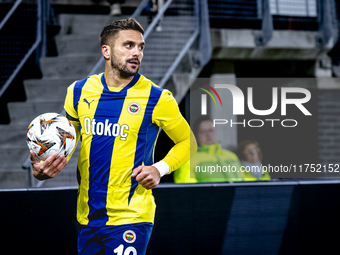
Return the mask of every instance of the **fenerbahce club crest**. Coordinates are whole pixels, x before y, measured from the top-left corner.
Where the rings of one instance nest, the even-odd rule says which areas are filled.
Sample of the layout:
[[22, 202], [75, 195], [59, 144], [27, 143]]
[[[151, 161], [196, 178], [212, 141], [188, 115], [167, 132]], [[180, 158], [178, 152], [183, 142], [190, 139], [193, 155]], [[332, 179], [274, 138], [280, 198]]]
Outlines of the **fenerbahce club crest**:
[[139, 104], [137, 103], [131, 103], [128, 105], [128, 109], [127, 109], [130, 114], [138, 114], [140, 112], [141, 108]]
[[125, 231], [123, 235], [124, 242], [125, 240], [127, 243], [131, 243], [135, 242], [136, 238], [136, 235], [134, 231], [130, 230], [126, 231]]

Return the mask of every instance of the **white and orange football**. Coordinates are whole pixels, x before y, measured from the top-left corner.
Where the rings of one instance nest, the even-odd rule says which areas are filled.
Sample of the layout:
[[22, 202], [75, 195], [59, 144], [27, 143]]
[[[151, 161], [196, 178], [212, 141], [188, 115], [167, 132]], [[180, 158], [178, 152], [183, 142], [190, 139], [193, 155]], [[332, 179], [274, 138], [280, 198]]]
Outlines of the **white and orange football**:
[[58, 151], [59, 155], [63, 154], [67, 156], [72, 152], [76, 143], [76, 132], [71, 122], [64, 116], [60, 114], [56, 113], [45, 113], [35, 118], [29, 125], [27, 130], [26, 139], [27, 144], [30, 150], [33, 150], [39, 160], [44, 160], [54, 153]]

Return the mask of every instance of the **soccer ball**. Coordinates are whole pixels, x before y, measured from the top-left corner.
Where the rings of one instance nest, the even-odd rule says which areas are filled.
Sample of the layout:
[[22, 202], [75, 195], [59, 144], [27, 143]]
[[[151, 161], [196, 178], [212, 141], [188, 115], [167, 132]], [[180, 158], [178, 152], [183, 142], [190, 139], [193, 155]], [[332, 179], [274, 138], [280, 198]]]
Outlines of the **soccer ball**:
[[75, 129], [70, 121], [64, 116], [60, 114], [56, 113], [45, 113], [35, 118], [29, 125], [27, 130], [26, 139], [27, 144], [30, 150], [33, 150], [39, 160], [44, 160], [57, 151], [59, 155], [63, 154], [67, 156], [72, 152], [76, 143], [76, 133]]

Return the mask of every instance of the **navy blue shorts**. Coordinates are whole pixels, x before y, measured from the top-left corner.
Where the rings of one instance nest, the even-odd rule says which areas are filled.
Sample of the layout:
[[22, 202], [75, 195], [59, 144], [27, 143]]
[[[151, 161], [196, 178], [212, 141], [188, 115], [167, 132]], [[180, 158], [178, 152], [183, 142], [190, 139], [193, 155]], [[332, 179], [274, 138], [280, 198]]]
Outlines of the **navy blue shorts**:
[[146, 251], [153, 227], [153, 223], [138, 223], [134, 224], [130, 224], [115, 226], [90, 227], [90, 226], [78, 225], [78, 254], [81, 255], [107, 254], [118, 255], [144, 255]]

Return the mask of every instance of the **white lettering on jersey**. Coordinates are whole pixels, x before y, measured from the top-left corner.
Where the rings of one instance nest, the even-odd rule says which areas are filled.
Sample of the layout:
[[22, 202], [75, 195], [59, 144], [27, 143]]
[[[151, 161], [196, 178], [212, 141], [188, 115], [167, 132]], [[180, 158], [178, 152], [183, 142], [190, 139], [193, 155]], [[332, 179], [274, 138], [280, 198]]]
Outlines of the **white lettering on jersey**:
[[115, 124], [109, 122], [109, 119], [107, 119], [103, 122], [98, 121], [98, 122], [94, 119], [91, 120], [89, 117], [85, 117], [83, 125], [85, 134], [90, 135], [90, 134], [95, 135], [113, 136], [116, 137], [120, 136], [120, 140], [126, 141], [128, 134], [127, 130], [129, 130], [129, 126], [125, 124], [121, 125], [117, 123], [113, 123]]

